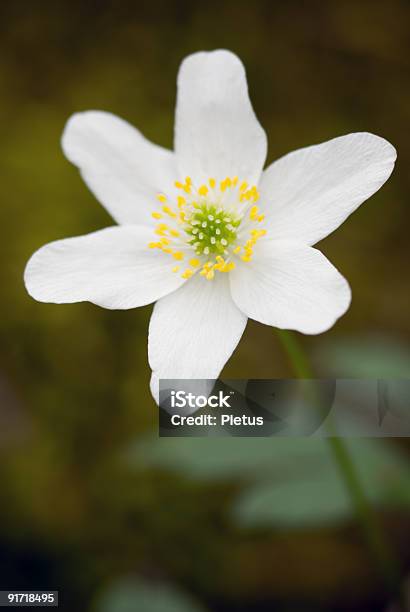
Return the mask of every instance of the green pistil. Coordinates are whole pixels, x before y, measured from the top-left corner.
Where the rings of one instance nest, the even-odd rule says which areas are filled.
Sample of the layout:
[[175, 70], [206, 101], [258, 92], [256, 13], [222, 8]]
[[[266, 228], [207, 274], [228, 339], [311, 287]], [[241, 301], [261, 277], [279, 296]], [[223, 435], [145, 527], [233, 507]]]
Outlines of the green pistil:
[[204, 204], [195, 209], [190, 218], [185, 228], [185, 231], [189, 237], [188, 242], [195, 247], [196, 254], [200, 255], [209, 253], [222, 255], [228, 247], [235, 243], [237, 238], [237, 230], [241, 222], [240, 218], [228, 212], [217, 206], [213, 205]]

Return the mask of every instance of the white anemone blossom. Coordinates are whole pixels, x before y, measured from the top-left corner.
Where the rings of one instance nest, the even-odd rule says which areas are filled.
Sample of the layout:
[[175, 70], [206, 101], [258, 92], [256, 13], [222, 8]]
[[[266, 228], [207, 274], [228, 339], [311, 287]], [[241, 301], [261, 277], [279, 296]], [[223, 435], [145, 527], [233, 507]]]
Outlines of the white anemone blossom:
[[248, 317], [271, 326], [314, 335], [328, 330], [350, 305], [351, 293], [347, 281], [314, 245], [336, 229], [360, 204], [380, 188], [392, 172], [396, 156], [395, 148], [384, 139], [368, 132], [354, 133], [292, 152], [263, 169], [267, 151], [267, 138], [251, 107], [243, 64], [233, 53], [223, 50], [191, 54], [183, 61], [178, 74], [174, 153], [148, 141], [141, 133], [121, 119], [106, 112], [88, 111], [71, 116], [62, 135], [62, 147], [68, 159], [79, 168], [84, 181], [118, 224], [83, 236], [55, 241], [40, 248], [30, 259], [25, 270], [25, 284], [30, 295], [41, 302], [67, 303], [87, 301], [109, 309], [129, 309], [156, 302], [150, 322], [148, 347], [154, 397], [158, 379], [216, 379], [244, 333]]

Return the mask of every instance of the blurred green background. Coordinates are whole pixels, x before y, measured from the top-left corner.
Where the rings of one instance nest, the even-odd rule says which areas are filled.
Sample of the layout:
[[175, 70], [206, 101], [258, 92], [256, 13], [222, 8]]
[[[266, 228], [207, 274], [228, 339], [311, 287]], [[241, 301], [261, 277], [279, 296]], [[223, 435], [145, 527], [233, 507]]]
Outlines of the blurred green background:
[[[206, 1], [26, 1], [0, 3], [0, 177], [1, 181], [0, 338], [0, 589], [60, 589], [61, 609], [100, 612], [251, 612], [390, 611], [390, 598], [362, 538], [343, 487], [321, 440], [157, 439], [157, 410], [148, 389], [147, 330], [151, 307], [130, 311], [105, 311], [87, 303], [62, 306], [39, 304], [27, 297], [22, 280], [25, 263], [33, 251], [50, 240], [87, 233], [112, 223], [61, 152], [59, 141], [66, 120], [75, 110], [100, 109], [114, 112], [139, 127], [150, 140], [172, 148], [175, 79], [180, 61], [192, 51], [226, 47], [237, 53], [246, 65], [252, 101], [269, 139], [268, 162], [293, 149], [356, 131], [371, 131], [388, 139], [398, 148], [398, 163], [389, 183], [320, 246], [353, 286], [353, 306], [325, 336], [300, 338], [315, 364], [317, 376], [366, 377], [409, 376], [408, 232], [410, 181], [409, 121], [410, 117], [410, 5], [406, 0], [274, 1], [210, 0]], [[401, 562], [404, 577], [409, 564], [410, 541], [408, 447], [405, 441], [350, 441], [370, 497]], [[273, 378], [293, 375], [273, 331], [251, 321], [239, 346], [223, 373], [228, 378]]]

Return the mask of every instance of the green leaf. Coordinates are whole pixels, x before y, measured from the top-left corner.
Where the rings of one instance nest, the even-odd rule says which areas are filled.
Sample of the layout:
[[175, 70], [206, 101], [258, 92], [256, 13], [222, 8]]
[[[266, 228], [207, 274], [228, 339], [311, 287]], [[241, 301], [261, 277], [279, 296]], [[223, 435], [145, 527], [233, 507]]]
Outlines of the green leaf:
[[336, 475], [334, 479], [310, 478], [300, 481], [293, 481], [277, 483], [261, 483], [251, 488], [247, 489], [237, 501], [234, 508], [234, 515], [239, 524], [248, 527], [303, 527], [317, 524], [332, 523], [350, 516], [351, 508], [349, 498], [341, 482]]
[[[337, 468], [330, 456], [327, 441], [322, 439], [316, 448], [317, 456], [314, 464], [312, 455], [307, 454], [303, 460], [303, 469], [286, 480], [264, 481], [244, 490], [235, 503], [233, 512], [240, 525], [251, 527], [299, 527], [321, 525], [349, 518], [352, 513], [352, 505], [348, 494]], [[345, 440], [354, 460], [364, 488], [370, 501], [379, 506], [410, 506], [409, 469], [405, 458], [387, 441], [358, 439]], [[286, 459], [282, 467], [286, 470]]]

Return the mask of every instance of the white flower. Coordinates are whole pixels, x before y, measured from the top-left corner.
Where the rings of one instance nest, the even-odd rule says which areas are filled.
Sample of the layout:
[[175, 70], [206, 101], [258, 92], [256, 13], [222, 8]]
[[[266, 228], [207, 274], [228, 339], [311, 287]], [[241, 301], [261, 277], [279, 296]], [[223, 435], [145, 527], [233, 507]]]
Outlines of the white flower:
[[153, 144], [123, 120], [105, 112], [91, 111], [73, 115], [64, 130], [62, 145], [67, 158], [77, 166], [89, 187], [119, 225], [83, 236], [52, 242], [36, 252], [26, 266], [25, 281], [28, 292], [39, 301], [61, 303], [88, 301], [109, 309], [130, 309], [156, 301], [149, 329], [149, 358], [155, 389], [157, 378], [217, 378], [241, 337], [249, 317], [268, 325], [313, 334], [324, 332], [347, 310], [351, 297], [348, 283], [319, 250], [311, 247], [338, 227], [365, 200], [381, 187], [392, 171], [396, 156], [395, 148], [384, 139], [369, 133], [354, 133], [290, 153], [263, 170], [267, 148], [266, 135], [255, 116], [248, 95], [245, 71], [239, 59], [228, 50], [196, 53], [183, 60], [178, 78], [174, 153]]

